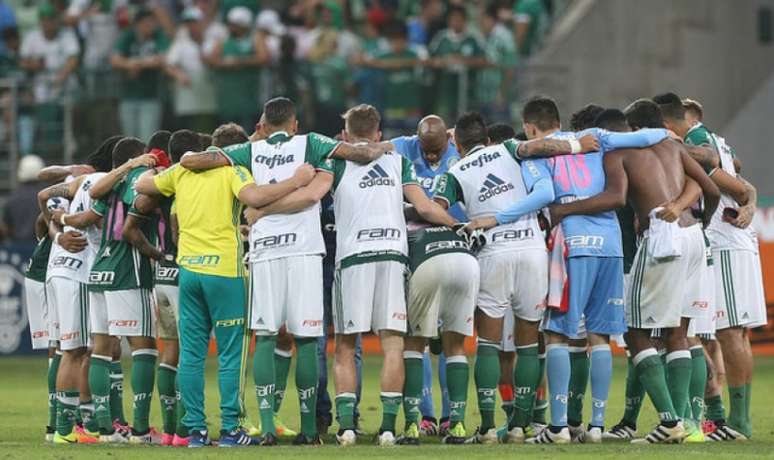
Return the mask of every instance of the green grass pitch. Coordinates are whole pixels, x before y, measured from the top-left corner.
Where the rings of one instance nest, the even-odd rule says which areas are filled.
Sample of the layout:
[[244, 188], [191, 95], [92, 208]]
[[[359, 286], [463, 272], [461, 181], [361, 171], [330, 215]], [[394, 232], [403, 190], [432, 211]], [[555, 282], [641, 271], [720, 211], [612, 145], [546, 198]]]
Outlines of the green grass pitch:
[[[506, 458], [527, 458], [620, 459], [624, 457], [642, 459], [700, 455], [704, 458], [774, 458], [774, 432], [774, 358], [758, 358], [756, 362], [753, 404], [754, 440], [746, 443], [698, 444], [674, 446], [633, 446], [622, 443], [609, 443], [601, 445], [538, 446], [516, 445], [474, 446], [444, 446], [436, 439], [424, 438], [420, 447], [377, 448], [370, 437], [360, 440], [358, 447], [339, 449], [330, 435], [325, 438], [326, 445], [318, 448], [289, 446], [290, 440], [283, 440], [281, 446], [273, 448], [247, 448], [224, 451], [214, 448], [196, 450], [138, 446], [54, 446], [43, 443], [43, 428], [47, 421], [45, 373], [47, 360], [43, 357], [0, 358], [0, 459], [75, 459], [106, 458], [151, 460], [173, 458], [259, 458], [360, 459], [398, 458], [402, 459], [451, 458], [481, 459]], [[372, 434], [380, 423], [380, 406], [378, 398], [379, 357], [368, 357], [364, 361], [364, 392], [361, 407], [363, 428]], [[608, 423], [616, 423], [622, 414], [625, 361], [616, 357], [608, 414]], [[291, 373], [280, 417], [291, 427], [298, 427], [298, 405]], [[207, 408], [213, 432], [218, 429], [214, 358], [208, 364]], [[470, 434], [478, 421], [471, 371], [471, 387], [468, 406], [467, 427]], [[646, 402], [640, 422], [640, 433], [656, 424], [655, 412], [650, 404]], [[125, 361], [125, 405], [129, 416], [131, 405], [131, 393], [128, 368], [129, 363]], [[251, 420], [258, 420], [256, 400], [249, 390], [246, 397]], [[154, 400], [152, 423], [158, 428], [161, 424], [157, 400]], [[500, 410], [498, 423], [502, 423], [503, 416]], [[435, 393], [437, 402], [439, 393], [436, 384]]]

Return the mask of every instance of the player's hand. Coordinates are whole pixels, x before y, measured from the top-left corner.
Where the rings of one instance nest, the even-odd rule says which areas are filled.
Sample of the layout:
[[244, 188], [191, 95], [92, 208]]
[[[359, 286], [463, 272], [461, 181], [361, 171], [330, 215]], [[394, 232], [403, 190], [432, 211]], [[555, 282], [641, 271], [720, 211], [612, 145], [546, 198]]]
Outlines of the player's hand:
[[656, 212], [656, 217], [667, 222], [673, 222], [679, 219], [682, 209], [674, 202], [670, 202], [663, 205], [661, 210], [657, 214]]
[[143, 166], [150, 168], [154, 167], [156, 164], [157, 158], [154, 154], [146, 153], [130, 160], [131, 169], [136, 167]]
[[292, 177], [293, 181], [295, 182], [296, 188], [300, 188], [305, 186], [311, 182], [314, 178], [316, 174], [315, 168], [311, 165], [307, 163], [304, 163], [296, 169]]
[[249, 238], [250, 230], [250, 226], [248, 225], [240, 225], [239, 228], [240, 233], [243, 241], [247, 241]]
[[91, 165], [83, 164], [81, 165], [74, 165], [70, 166], [70, 172], [72, 176], [78, 177], [82, 175], [91, 174], [95, 172], [95, 169]]
[[736, 218], [729, 219], [728, 222], [736, 227], [743, 229], [748, 227], [752, 222], [755, 212], [755, 206], [743, 206], [737, 209], [738, 214], [737, 214]]
[[63, 233], [62, 233], [58, 240], [60, 246], [69, 252], [73, 253], [77, 253], [83, 251], [86, 247], [88, 243], [85, 236], [81, 232], [75, 231], [68, 231]]
[[489, 217], [479, 218], [473, 219], [465, 225], [464, 229], [468, 234], [472, 234], [475, 230], [487, 230], [496, 226], [498, 221], [493, 217]]
[[263, 212], [259, 209], [250, 207], [247, 207], [243, 213], [244, 216], [247, 222], [248, 226], [252, 226], [254, 224], [264, 216]]
[[564, 217], [564, 214], [561, 208], [561, 205], [550, 205], [548, 208], [549, 212], [550, 222], [551, 229], [557, 225], [561, 222]]
[[587, 134], [580, 138], [578, 140], [581, 146], [581, 152], [579, 153], [594, 152], [599, 151], [600, 145], [597, 137], [591, 134]]

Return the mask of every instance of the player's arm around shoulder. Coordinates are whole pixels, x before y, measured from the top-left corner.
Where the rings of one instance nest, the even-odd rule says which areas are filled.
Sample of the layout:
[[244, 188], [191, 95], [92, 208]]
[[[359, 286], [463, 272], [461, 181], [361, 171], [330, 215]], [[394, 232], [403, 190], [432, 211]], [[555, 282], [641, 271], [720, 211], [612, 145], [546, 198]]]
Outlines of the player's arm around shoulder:
[[[217, 147], [210, 147], [202, 152], [187, 152], [181, 158], [179, 163], [183, 168], [194, 171], [198, 171], [212, 169], [223, 166], [235, 164], [235, 162], [229, 154], [227, 150]], [[248, 156], [250, 143], [234, 146], [232, 150], [239, 153], [242, 148], [248, 150]]]

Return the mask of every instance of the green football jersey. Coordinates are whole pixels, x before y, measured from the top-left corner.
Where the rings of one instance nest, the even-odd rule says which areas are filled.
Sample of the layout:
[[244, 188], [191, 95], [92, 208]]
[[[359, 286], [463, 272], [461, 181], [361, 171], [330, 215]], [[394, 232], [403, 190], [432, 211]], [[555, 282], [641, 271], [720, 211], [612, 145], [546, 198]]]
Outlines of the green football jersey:
[[[122, 232], [126, 218], [130, 214], [139, 215], [131, 208], [135, 198], [134, 184], [147, 167], [138, 167], [129, 172], [125, 178], [116, 184], [108, 196], [96, 202], [91, 208], [103, 217], [102, 242], [89, 277], [89, 288], [94, 291], [112, 291], [145, 288], [149, 289], [153, 287], [153, 274], [150, 259], [141, 255], [138, 250], [123, 239]], [[148, 240], [154, 245], [157, 239], [157, 216], [140, 216], [146, 219], [142, 226], [142, 230]]]
[[31, 256], [28, 267], [25, 273], [25, 277], [40, 282], [45, 282], [48, 262], [50, 251], [51, 251], [52, 241], [50, 237], [47, 235], [39, 241]]
[[462, 253], [471, 254], [468, 244], [463, 237], [460, 236], [450, 228], [445, 226], [422, 229], [408, 234], [409, 250], [409, 263], [411, 271], [415, 272], [420, 265], [431, 258], [441, 254], [454, 253]]
[[171, 224], [174, 213], [174, 197], [165, 197], [161, 200], [160, 207], [160, 216], [158, 230], [161, 251], [168, 257], [157, 263], [154, 280], [156, 284], [173, 285], [178, 285], [179, 268], [175, 261], [177, 256], [177, 248]]

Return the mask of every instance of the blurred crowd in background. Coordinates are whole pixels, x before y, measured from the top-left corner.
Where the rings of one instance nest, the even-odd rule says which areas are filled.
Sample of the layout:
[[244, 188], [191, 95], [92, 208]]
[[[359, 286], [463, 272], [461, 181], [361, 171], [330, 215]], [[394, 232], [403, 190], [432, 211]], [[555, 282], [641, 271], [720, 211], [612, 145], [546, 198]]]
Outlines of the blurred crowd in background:
[[372, 103], [383, 113], [385, 135], [412, 132], [422, 114], [437, 113], [451, 123], [462, 110], [479, 110], [491, 121], [511, 121], [520, 64], [538, 47], [560, 0], [51, 0], [0, 0], [0, 94], [3, 114], [0, 137], [5, 146], [11, 137], [19, 155], [34, 153], [49, 161], [59, 161], [65, 148], [88, 152], [107, 136], [118, 133], [148, 139], [154, 130], [188, 128], [207, 133], [224, 121], [235, 121], [251, 133], [262, 101], [283, 94], [298, 102], [302, 128], [333, 136], [343, 127], [339, 115], [354, 102]]

